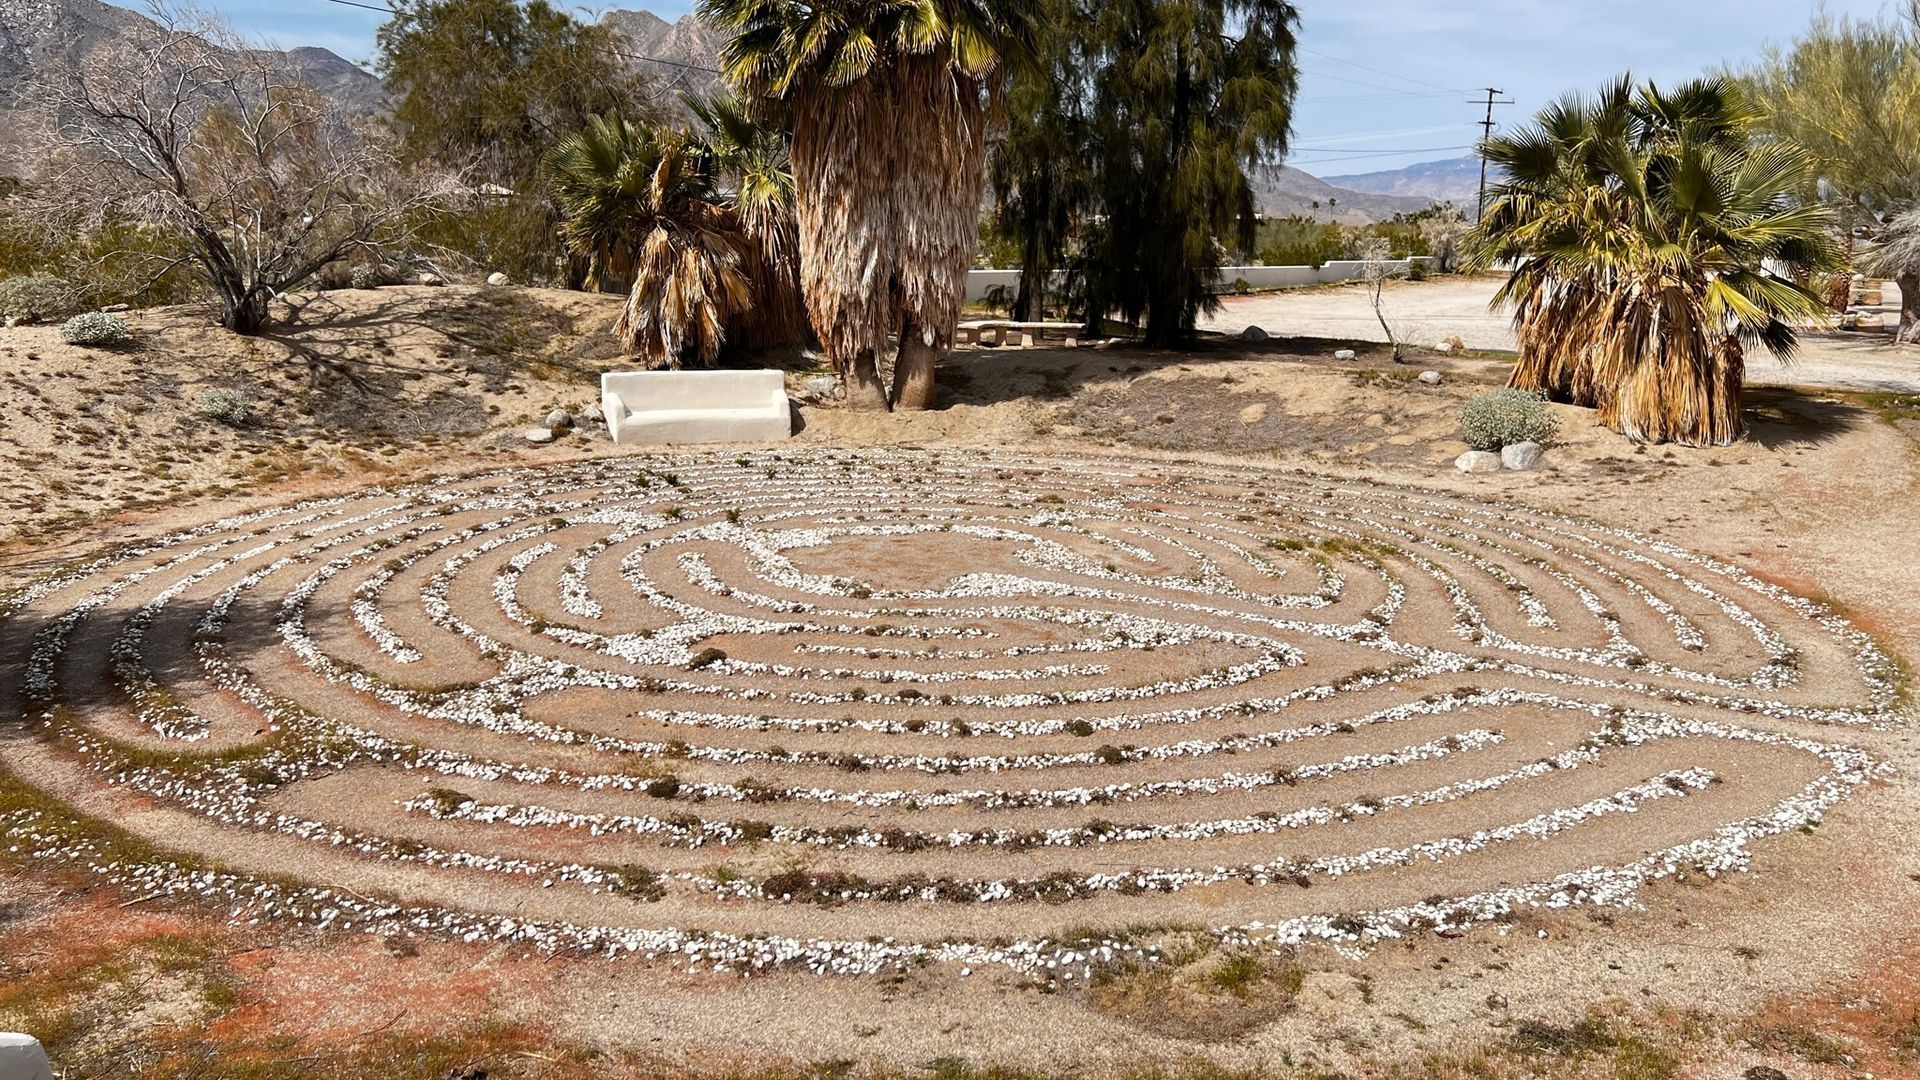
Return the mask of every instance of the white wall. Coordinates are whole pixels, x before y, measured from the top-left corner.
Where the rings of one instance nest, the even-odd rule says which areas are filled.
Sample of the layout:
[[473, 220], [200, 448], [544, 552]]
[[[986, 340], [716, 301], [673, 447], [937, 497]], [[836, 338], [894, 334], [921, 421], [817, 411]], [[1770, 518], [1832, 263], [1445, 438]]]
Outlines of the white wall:
[[[1254, 288], [1283, 288], [1335, 283], [1358, 279], [1363, 275], [1365, 263], [1357, 260], [1329, 261], [1319, 268], [1307, 266], [1223, 266], [1215, 286], [1223, 290], [1237, 280], [1243, 279]], [[1018, 290], [1019, 272], [1015, 270], [986, 269], [969, 271], [966, 297], [970, 303], [983, 300], [991, 289], [1002, 285], [1010, 292]], [[1416, 261], [1429, 271], [1437, 269], [1437, 261], [1431, 257], [1415, 257], [1411, 259], [1389, 260], [1384, 264], [1389, 274], [1405, 274]], [[1057, 271], [1052, 278], [1056, 286], [1064, 282], [1066, 274]]]

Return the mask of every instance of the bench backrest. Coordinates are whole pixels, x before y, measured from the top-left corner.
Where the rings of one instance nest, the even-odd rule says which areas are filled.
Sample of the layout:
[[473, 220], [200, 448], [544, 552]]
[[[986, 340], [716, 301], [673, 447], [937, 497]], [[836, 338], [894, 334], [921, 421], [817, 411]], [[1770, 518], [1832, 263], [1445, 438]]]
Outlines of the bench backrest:
[[772, 369], [753, 370], [621, 372], [611, 372], [602, 375], [602, 394], [618, 397], [630, 413], [662, 410], [764, 408], [777, 396], [784, 396], [785, 386], [783, 372]]

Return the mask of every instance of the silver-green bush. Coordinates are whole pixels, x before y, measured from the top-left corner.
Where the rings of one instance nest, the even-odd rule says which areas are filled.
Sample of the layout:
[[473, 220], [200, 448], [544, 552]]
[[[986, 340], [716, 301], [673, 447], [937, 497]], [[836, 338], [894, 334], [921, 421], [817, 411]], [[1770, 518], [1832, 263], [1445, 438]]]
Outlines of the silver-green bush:
[[1532, 392], [1514, 389], [1504, 389], [1469, 399], [1461, 408], [1460, 423], [1465, 441], [1475, 450], [1497, 450], [1505, 446], [1523, 442], [1548, 443], [1555, 433], [1557, 421], [1548, 409], [1546, 399]]
[[204, 391], [199, 402], [202, 414], [234, 427], [243, 427], [252, 422], [252, 398], [243, 392], [220, 388], [215, 388]]
[[121, 345], [131, 341], [133, 336], [131, 329], [126, 322], [115, 315], [102, 312], [86, 312], [70, 318], [62, 325], [61, 336], [67, 343], [90, 347], [103, 347]]
[[0, 280], [0, 319], [10, 318], [25, 322], [45, 321], [62, 318], [72, 313], [80, 306], [77, 290], [65, 279], [49, 274], [32, 274]]

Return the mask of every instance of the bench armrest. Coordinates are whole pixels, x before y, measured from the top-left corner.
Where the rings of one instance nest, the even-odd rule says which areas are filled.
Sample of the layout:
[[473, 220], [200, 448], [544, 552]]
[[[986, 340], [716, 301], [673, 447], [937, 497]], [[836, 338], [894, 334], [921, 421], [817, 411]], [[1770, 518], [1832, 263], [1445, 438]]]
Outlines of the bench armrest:
[[628, 415], [628, 410], [623, 401], [618, 395], [603, 391], [602, 402], [602, 407], [605, 418], [611, 429], [617, 432], [618, 427], [624, 422]]

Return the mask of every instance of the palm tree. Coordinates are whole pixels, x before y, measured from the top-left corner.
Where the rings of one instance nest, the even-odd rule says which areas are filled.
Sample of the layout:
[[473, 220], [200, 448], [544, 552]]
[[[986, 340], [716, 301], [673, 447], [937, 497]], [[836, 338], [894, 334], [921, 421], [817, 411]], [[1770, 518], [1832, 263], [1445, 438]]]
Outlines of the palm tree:
[[1794, 326], [1823, 319], [1824, 302], [1795, 279], [1838, 264], [1829, 210], [1803, 200], [1813, 165], [1808, 155], [1792, 143], [1752, 141], [1755, 115], [1728, 79], [1700, 79], [1669, 93], [1622, 78], [1594, 99], [1569, 98], [1543, 111], [1527, 129], [1486, 142], [1486, 157], [1505, 171], [1472, 238], [1477, 266], [1510, 259], [1518, 265], [1494, 303], [1512, 306], [1522, 355], [1511, 384], [1598, 409], [1601, 422], [1638, 441], [1722, 446], [1744, 433], [1740, 405], [1745, 349], [1758, 344], [1789, 360], [1798, 344]]
[[700, 13], [732, 37], [721, 56], [726, 78], [754, 107], [782, 114], [790, 124], [803, 296], [814, 328], [831, 360], [846, 377], [850, 403], [883, 409], [890, 403], [877, 366], [891, 334], [900, 341], [890, 398], [895, 408], [927, 408], [933, 403], [935, 362], [952, 337], [965, 296], [965, 276], [977, 244], [987, 103], [1003, 58], [1024, 63], [1034, 31], [1030, 4], [1020, 0], [701, 0]]
[[558, 144], [545, 164], [549, 182], [564, 215], [561, 233], [571, 250], [588, 257], [590, 274], [629, 277], [634, 284], [615, 331], [629, 351], [661, 367], [713, 363], [728, 340], [728, 327], [739, 324], [755, 304], [749, 272], [753, 249], [734, 210], [719, 193], [715, 157], [705, 145], [686, 132], [636, 125], [613, 115], [591, 119], [586, 128]]
[[741, 348], [752, 350], [796, 344], [806, 336], [806, 314], [800, 292], [800, 264], [789, 141], [785, 131], [755, 119], [737, 98], [723, 92], [709, 100], [683, 95], [684, 103], [705, 128], [699, 134], [724, 180], [733, 186], [728, 201], [751, 247], [748, 266], [756, 303], [733, 339]]

